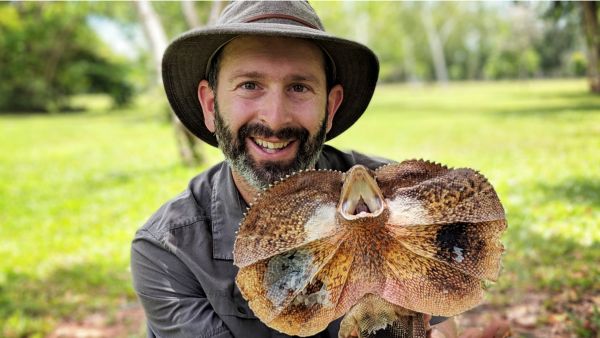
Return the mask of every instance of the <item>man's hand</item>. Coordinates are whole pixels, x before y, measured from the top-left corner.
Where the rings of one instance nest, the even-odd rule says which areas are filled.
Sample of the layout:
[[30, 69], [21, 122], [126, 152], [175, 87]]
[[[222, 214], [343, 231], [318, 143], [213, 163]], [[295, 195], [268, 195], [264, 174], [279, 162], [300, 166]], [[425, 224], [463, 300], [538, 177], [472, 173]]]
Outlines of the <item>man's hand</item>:
[[470, 328], [462, 332], [459, 337], [458, 333], [458, 329], [454, 318], [450, 318], [443, 322], [433, 326], [429, 326], [430, 315], [425, 315], [424, 318], [428, 338], [458, 338], [456, 337], [465, 338], [505, 338], [510, 337], [511, 333], [510, 327], [508, 322], [503, 320], [498, 320], [494, 321], [485, 327], [485, 329], [477, 328]]
[[[508, 322], [503, 320], [496, 320], [489, 324], [485, 329], [477, 328], [470, 328], [462, 332], [459, 337], [457, 325], [454, 318], [450, 318], [441, 323], [432, 326], [428, 325], [432, 315], [424, 315], [425, 327], [427, 331], [427, 338], [505, 338], [510, 337], [511, 333], [510, 327]], [[355, 329], [351, 334], [352, 337], [358, 337], [358, 333]]]
[[432, 316], [425, 314], [424, 316], [425, 326], [427, 333], [427, 338], [458, 338], [458, 332], [456, 323], [453, 317], [433, 326], [428, 325]]

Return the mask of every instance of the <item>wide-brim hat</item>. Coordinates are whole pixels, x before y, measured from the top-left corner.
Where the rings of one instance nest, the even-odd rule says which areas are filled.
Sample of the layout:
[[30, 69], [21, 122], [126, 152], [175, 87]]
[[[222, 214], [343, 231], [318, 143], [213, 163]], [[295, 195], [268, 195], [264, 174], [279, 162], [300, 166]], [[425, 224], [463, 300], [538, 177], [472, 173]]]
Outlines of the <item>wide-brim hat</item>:
[[215, 25], [186, 32], [171, 42], [164, 54], [162, 64], [163, 85], [172, 108], [181, 121], [193, 134], [213, 146], [218, 146], [215, 136], [206, 128], [202, 111], [197, 94], [199, 82], [203, 79], [207, 79], [208, 66], [212, 57], [225, 45], [239, 35], [257, 35], [299, 38], [313, 40], [333, 62], [334, 84], [340, 83], [345, 91], [343, 101], [334, 117], [331, 130], [327, 134], [327, 140], [333, 139], [354, 124], [366, 109], [372, 97], [378, 77], [379, 67], [377, 57], [368, 47], [356, 42], [336, 37], [325, 32], [323, 26], [313, 8], [306, 1], [233, 1], [223, 12]]

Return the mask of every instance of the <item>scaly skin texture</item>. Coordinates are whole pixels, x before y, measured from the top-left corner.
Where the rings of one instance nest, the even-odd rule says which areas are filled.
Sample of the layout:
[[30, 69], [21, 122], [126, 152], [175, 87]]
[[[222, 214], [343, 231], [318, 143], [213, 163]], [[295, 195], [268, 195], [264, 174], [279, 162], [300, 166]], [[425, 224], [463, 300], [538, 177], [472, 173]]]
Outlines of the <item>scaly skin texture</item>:
[[503, 248], [499, 238], [506, 227], [504, 211], [493, 188], [482, 175], [470, 169], [450, 169], [439, 164], [418, 160], [384, 166], [373, 172], [361, 166], [356, 166], [346, 173], [334, 171], [307, 171], [292, 175], [275, 184], [257, 197], [241, 224], [234, 248], [234, 262], [240, 269], [235, 281], [257, 317], [270, 327], [290, 335], [308, 336], [323, 330], [332, 321], [346, 314], [340, 329], [340, 337], [348, 337], [354, 330], [362, 337], [375, 337], [383, 327], [393, 337], [425, 337], [422, 313], [446, 316], [452, 316], [476, 306], [483, 297], [483, 280], [497, 280]]
[[423, 314], [408, 310], [386, 301], [381, 297], [371, 294], [366, 294], [345, 316], [340, 325], [339, 338], [355, 337], [351, 334], [357, 334], [361, 337], [390, 337], [399, 338], [424, 337], [426, 332]]

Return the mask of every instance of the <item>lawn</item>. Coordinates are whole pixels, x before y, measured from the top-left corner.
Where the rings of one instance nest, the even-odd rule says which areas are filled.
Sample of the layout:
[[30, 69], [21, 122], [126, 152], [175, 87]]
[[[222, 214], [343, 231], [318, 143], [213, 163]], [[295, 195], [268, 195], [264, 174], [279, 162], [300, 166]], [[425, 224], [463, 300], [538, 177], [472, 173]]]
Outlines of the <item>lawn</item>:
[[[518, 335], [543, 337], [548, 331], [560, 336], [597, 337], [600, 327], [600, 147], [600, 96], [589, 96], [584, 80], [543, 81], [453, 84], [446, 87], [385, 85], [379, 87], [368, 112], [354, 127], [330, 143], [343, 149], [353, 149], [394, 159], [425, 158], [456, 167], [471, 167], [481, 171], [494, 185], [506, 209], [509, 227], [503, 239], [506, 247], [503, 272], [498, 282], [490, 286], [486, 310], [511, 320]], [[157, 102], [139, 100], [135, 108], [113, 112], [93, 103], [89, 112], [49, 115], [0, 115], [0, 301], [0, 337], [46, 336], [65, 323], [87, 323], [90, 317], [101, 315], [106, 325], [119, 322], [123, 309], [135, 307], [136, 299], [131, 287], [128, 266], [130, 241], [136, 229], [165, 201], [185, 188], [189, 178], [222, 158], [218, 150], [206, 147], [208, 163], [200, 168], [188, 168], [180, 164], [170, 127], [156, 111]], [[134, 332], [140, 333], [143, 324], [133, 320]]]

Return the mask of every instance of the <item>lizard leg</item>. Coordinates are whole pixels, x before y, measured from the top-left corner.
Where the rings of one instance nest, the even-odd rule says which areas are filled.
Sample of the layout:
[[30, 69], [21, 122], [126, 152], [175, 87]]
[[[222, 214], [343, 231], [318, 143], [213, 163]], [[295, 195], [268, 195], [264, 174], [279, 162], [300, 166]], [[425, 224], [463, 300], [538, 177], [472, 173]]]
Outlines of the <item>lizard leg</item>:
[[426, 338], [426, 333], [423, 315], [403, 308], [388, 302], [376, 295], [367, 294], [356, 304], [355, 304], [345, 316], [340, 325], [339, 338], [345, 338], [356, 337], [357, 334], [359, 338]]

